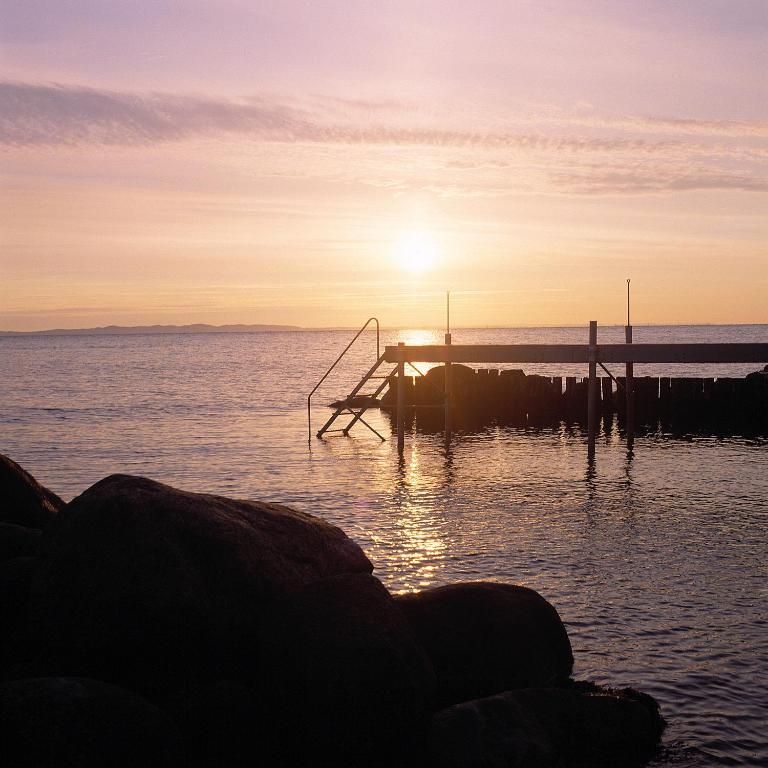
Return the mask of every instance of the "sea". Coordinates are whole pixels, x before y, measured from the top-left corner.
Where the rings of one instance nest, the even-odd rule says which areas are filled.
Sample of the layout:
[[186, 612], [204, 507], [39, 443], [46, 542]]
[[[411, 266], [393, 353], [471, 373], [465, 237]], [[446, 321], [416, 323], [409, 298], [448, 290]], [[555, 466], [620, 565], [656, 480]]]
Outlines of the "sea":
[[[326, 404], [347, 394], [376, 357], [376, 333], [366, 331], [313, 397], [309, 427], [306, 396], [350, 340], [350, 331], [314, 331], [148, 335], [49, 335], [0, 337], [0, 449], [68, 501], [110, 472], [139, 474], [192, 491], [283, 502], [339, 525], [366, 550], [380, 579], [393, 591], [417, 590], [456, 581], [487, 580], [521, 584], [537, 590], [557, 608], [572, 638], [576, 677], [614, 686], [634, 686], [656, 697], [669, 724], [656, 765], [688, 766], [768, 766], [768, 439], [745, 435], [665, 434], [660, 428], [638, 436], [629, 450], [620, 429], [602, 429], [593, 463], [587, 461], [586, 436], [577, 424], [535, 429], [487, 425], [477, 432], [456, 433], [447, 447], [441, 434], [407, 433], [404, 456], [398, 456], [388, 416], [370, 410], [365, 419], [387, 439], [383, 441], [359, 423], [349, 436], [310, 437], [330, 414]], [[635, 342], [768, 342], [768, 325], [634, 327]], [[453, 343], [587, 343], [585, 328], [454, 329]], [[636, 366], [636, 375], [742, 376], [758, 368], [754, 365]], [[440, 343], [440, 329], [383, 330], [378, 343]], [[530, 373], [586, 376], [582, 365], [517, 365]], [[621, 327], [600, 327], [599, 342], [623, 342]]]

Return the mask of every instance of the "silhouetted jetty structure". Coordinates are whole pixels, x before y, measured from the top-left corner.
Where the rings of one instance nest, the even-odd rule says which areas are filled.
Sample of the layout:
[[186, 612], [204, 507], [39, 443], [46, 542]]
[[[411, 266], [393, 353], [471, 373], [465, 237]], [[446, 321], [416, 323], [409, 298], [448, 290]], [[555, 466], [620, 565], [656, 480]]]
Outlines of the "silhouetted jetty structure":
[[[631, 442], [637, 426], [655, 422], [673, 428], [709, 427], [719, 429], [730, 428], [757, 433], [768, 428], [768, 367], [744, 378], [704, 378], [634, 377], [634, 364], [720, 364], [765, 363], [768, 359], [768, 343], [633, 344], [631, 326], [626, 326], [625, 344], [599, 344], [597, 321], [590, 322], [587, 344], [452, 344], [450, 331], [442, 345], [408, 345], [401, 343], [378, 350], [378, 320], [370, 318], [322, 380], [320, 384], [370, 323], [377, 324], [377, 360], [347, 397], [332, 404], [334, 412], [317, 433], [317, 438], [336, 431], [346, 435], [359, 422], [384, 439], [362, 416], [371, 407], [387, 408], [394, 419], [399, 451], [404, 449], [406, 421], [418, 411], [421, 424], [429, 430], [442, 426], [448, 440], [455, 425], [465, 426], [489, 418], [512, 424], [542, 426], [562, 421], [586, 425], [589, 453], [593, 455], [600, 418], [617, 415]], [[470, 365], [525, 364], [585, 364], [586, 377], [526, 375], [522, 370], [485, 368], [473, 369]], [[418, 366], [425, 363], [438, 365], [423, 373]], [[343, 427], [336, 427], [337, 420], [346, 416], [351, 418]], [[610, 370], [622, 365], [624, 376], [617, 376]], [[311, 436], [311, 394], [308, 403]], [[368, 384], [374, 391], [363, 392]]]

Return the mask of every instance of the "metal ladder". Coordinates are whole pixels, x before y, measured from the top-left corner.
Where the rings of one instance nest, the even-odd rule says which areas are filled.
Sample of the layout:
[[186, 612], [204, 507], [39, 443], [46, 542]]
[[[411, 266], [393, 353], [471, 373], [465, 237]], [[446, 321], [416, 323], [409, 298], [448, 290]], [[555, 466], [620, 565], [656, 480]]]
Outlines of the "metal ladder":
[[[376, 373], [385, 361], [380, 351], [380, 326], [377, 318], [371, 317], [364, 324], [308, 395], [307, 400], [308, 434], [309, 442], [312, 437], [311, 398], [360, 336], [372, 322], [376, 324], [376, 352], [377, 358], [374, 364], [360, 380], [347, 397], [337, 403], [334, 412], [316, 434], [319, 439], [328, 433], [341, 432], [347, 437], [351, 428], [359, 421], [383, 441], [386, 439], [362, 417], [366, 410], [377, 405], [377, 399], [387, 385], [397, 372], [397, 366], [388, 374], [384, 375]], [[360, 394], [364, 386], [371, 380], [376, 380], [381, 382], [372, 393]], [[331, 428], [338, 418], [346, 415], [353, 417], [346, 426], [339, 428]]]

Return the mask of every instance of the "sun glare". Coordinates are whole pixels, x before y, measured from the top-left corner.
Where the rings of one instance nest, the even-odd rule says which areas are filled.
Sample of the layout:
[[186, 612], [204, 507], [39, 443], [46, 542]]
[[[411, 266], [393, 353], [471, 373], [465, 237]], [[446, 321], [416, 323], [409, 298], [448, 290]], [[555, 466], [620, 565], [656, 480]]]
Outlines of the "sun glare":
[[403, 269], [413, 273], [422, 273], [433, 267], [438, 256], [436, 242], [430, 233], [420, 230], [409, 232], [399, 243], [397, 247], [397, 254], [398, 260]]

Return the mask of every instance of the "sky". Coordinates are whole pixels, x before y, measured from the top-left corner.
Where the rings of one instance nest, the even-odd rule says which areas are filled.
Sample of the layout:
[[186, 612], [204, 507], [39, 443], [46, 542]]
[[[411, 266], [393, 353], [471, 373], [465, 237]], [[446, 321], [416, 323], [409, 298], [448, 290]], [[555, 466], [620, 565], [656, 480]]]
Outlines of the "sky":
[[308, 326], [357, 326], [374, 313], [386, 326], [443, 326], [444, 291], [451, 289], [454, 326], [574, 325], [624, 322], [626, 278], [632, 278], [634, 323], [768, 323], [768, 3], [764, 0], [441, 0], [314, 0], [152, 0], [0, 0], [0, 330], [28, 330], [106, 325], [272, 323]]

